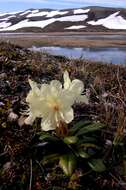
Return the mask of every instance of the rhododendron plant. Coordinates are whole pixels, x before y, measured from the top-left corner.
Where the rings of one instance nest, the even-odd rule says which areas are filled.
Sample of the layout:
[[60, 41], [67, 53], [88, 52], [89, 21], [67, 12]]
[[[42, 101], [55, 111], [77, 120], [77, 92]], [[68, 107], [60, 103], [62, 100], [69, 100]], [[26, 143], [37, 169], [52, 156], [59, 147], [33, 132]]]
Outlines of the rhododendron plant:
[[71, 122], [74, 118], [74, 112], [72, 106], [76, 101], [78, 101], [88, 103], [88, 100], [86, 96], [82, 95], [81, 95], [84, 90], [84, 86], [82, 81], [76, 79], [72, 81], [70, 80], [69, 75], [67, 71], [65, 71], [64, 76], [64, 86], [57, 80], [53, 80], [48, 84], [42, 84], [40, 88], [38, 88], [38, 84], [31, 80], [29, 80], [29, 81], [31, 88], [31, 89], [26, 99], [29, 105], [29, 109], [28, 114], [30, 115], [26, 118], [25, 123], [27, 124], [31, 124], [34, 122], [35, 118], [42, 118], [41, 123], [42, 130], [46, 131], [51, 130], [53, 130], [60, 126], [60, 122], [63, 122], [67, 124]]

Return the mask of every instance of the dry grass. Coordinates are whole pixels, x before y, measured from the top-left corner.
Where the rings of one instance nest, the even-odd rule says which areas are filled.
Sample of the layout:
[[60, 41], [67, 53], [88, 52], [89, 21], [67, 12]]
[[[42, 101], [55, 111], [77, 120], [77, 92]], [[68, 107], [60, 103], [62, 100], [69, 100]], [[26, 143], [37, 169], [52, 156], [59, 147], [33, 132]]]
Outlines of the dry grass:
[[[12, 35], [11, 37], [7, 36], [6, 37], [4, 36], [1, 37], [0, 41], [8, 41], [14, 44], [19, 45], [25, 47], [31, 47], [32, 45], [41, 46], [59, 46], [76, 47], [118, 47], [125, 47], [126, 41], [126, 39], [119, 40], [117, 39], [110, 39], [110, 40], [106, 38], [104, 39], [89, 39], [77, 38], [75, 35], [97, 35], [116, 35], [120, 34], [125, 35], [125, 32], [119, 33], [98, 33], [94, 32], [96, 33], [53, 33], [33, 34], [29, 36], [25, 35]], [[71, 38], [67, 37], [68, 34], [69, 36], [70, 34]], [[61, 36], [63, 37], [60, 37]]]

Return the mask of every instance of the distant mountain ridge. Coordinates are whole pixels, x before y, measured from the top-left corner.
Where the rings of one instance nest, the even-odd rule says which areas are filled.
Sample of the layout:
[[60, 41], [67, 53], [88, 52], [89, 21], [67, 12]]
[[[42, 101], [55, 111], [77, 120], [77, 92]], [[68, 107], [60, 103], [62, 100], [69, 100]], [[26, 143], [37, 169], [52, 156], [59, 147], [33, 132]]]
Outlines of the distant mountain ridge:
[[126, 9], [120, 8], [115, 8], [93, 7], [85, 7], [87, 8], [67, 9], [62, 10], [44, 9], [29, 9], [24, 11], [8, 13], [0, 13], [0, 32], [50, 32], [83, 31], [97, 31], [126, 30]]

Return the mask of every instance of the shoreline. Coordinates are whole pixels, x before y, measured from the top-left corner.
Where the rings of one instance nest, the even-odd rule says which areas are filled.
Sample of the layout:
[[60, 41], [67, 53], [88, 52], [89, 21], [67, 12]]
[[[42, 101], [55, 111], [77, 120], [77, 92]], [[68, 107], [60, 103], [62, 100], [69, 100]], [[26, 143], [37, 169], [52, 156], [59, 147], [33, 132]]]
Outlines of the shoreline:
[[[76, 47], [126, 47], [126, 38], [122, 39], [112, 39], [108, 39], [107, 36], [116, 35], [121, 36], [126, 35], [126, 32], [88, 32], [90, 33], [84, 32], [66, 32], [58, 33], [60, 32], [56, 33], [7, 33], [0, 35], [0, 42], [3, 41], [12, 43], [16, 45], [19, 45], [26, 48], [29, 48], [33, 46], [39, 46], [37, 47], [44, 46], [49, 46]], [[91, 36], [93, 36], [94, 34], [94, 38], [97, 36], [97, 39], [90, 39], [86, 39], [86, 35], [88, 38]], [[106, 36], [102, 39], [102, 35]], [[100, 37], [101, 34], [101, 39]], [[84, 38], [82, 37], [85, 36]]]

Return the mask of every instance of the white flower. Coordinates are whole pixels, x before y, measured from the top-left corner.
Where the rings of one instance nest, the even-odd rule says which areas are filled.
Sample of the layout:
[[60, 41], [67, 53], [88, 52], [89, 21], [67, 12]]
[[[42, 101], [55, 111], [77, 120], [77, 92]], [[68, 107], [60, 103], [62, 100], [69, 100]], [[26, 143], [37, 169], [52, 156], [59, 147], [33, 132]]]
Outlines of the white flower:
[[57, 128], [58, 127], [59, 127], [61, 121], [66, 123], [70, 123], [73, 119], [74, 117], [73, 110], [71, 106], [73, 105], [73, 101], [70, 97], [70, 93], [66, 92], [62, 87], [62, 85], [59, 81], [55, 80], [51, 81], [50, 85], [42, 85], [41, 90], [41, 99], [43, 102], [42, 106], [41, 107], [41, 111], [43, 119], [42, 118], [41, 126], [44, 131], [52, 130]]
[[25, 123], [30, 125], [31, 124], [33, 123], [36, 117], [40, 117], [41, 114], [40, 109], [40, 90], [35, 82], [29, 79], [29, 83], [31, 87], [31, 89], [28, 95], [27, 94], [26, 102], [29, 103], [29, 109], [27, 114], [30, 115], [26, 118]]
[[26, 99], [26, 100], [29, 104], [28, 116], [25, 120], [26, 125], [27, 124], [31, 124], [34, 122], [35, 118], [42, 118], [41, 123], [41, 127], [43, 131], [53, 130], [60, 126], [60, 122], [69, 123], [73, 120], [74, 116], [74, 112], [73, 111], [72, 106], [75, 102], [76, 101], [83, 102], [87, 103], [88, 101], [86, 96], [82, 96], [81, 94], [84, 90], [84, 86], [82, 81], [76, 79], [72, 81], [70, 80], [69, 75], [67, 71], [65, 71], [64, 76], [64, 89], [61, 83], [57, 80], [53, 80], [48, 84], [42, 84], [40, 89], [34, 81], [29, 80], [30, 85], [31, 89]]
[[29, 81], [31, 88], [32, 88], [27, 97], [26, 100], [29, 104], [29, 116], [26, 118], [25, 123], [28, 124], [32, 124], [34, 121], [36, 117], [38, 117], [42, 118], [41, 126], [43, 131], [53, 130], [57, 128], [55, 127], [59, 127], [60, 122], [62, 121], [66, 123], [70, 123], [73, 119], [74, 118], [73, 109], [70, 107], [73, 105], [73, 101], [70, 96], [70, 93], [69, 93], [62, 88], [62, 84], [58, 81], [56, 80], [50, 81], [52, 82], [48, 85], [49, 84], [42, 84], [41, 88], [40, 89], [38, 88], [36, 83], [30, 80]]
[[73, 96], [74, 100], [77, 102], [82, 102], [88, 104], [88, 100], [87, 96], [83, 95], [80, 95], [83, 93], [84, 89], [84, 85], [82, 81], [77, 79], [74, 79], [72, 82], [69, 77], [69, 74], [66, 70], [64, 73], [64, 89], [69, 90], [67, 91], [71, 92], [71, 96]]

